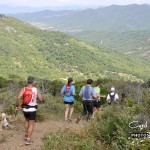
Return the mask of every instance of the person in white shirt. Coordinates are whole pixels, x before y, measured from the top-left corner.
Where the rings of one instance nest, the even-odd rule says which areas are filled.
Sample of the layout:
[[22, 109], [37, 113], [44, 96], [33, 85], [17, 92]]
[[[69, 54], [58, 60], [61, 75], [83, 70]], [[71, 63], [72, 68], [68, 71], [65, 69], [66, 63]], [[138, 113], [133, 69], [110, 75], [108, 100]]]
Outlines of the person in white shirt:
[[27, 80], [28, 86], [21, 89], [21, 91], [20, 91], [16, 101], [16, 111], [20, 110], [21, 109], [20, 106], [20, 101], [22, 101], [22, 107], [25, 119], [25, 124], [24, 122], [25, 130], [25, 135], [24, 140], [25, 138], [25, 144], [28, 145], [32, 144], [31, 137], [31, 136], [33, 132], [35, 119], [36, 119], [37, 103], [37, 99], [40, 99], [38, 100], [43, 101], [42, 96], [40, 93], [40, 91], [35, 87], [34, 86], [34, 82], [35, 78], [31, 76], [29, 76]]
[[107, 96], [106, 102], [107, 101], [109, 105], [113, 102], [116, 102], [117, 103], [119, 99], [119, 97], [117, 93], [115, 93], [115, 88], [113, 87], [111, 87], [110, 91], [111, 91]]

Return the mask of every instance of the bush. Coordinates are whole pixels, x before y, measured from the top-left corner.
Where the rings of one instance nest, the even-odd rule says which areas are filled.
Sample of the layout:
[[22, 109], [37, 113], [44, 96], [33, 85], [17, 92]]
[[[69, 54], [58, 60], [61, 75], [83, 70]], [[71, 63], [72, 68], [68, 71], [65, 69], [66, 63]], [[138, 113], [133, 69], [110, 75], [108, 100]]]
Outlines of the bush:
[[78, 133], [80, 132], [76, 132], [66, 129], [68, 130], [62, 131], [60, 131], [56, 133], [52, 133], [50, 134], [45, 138], [44, 139], [45, 143], [44, 150], [75, 150], [101, 150], [101, 146], [100, 143], [97, 143], [92, 139], [82, 132], [84, 134]]
[[130, 143], [131, 142], [127, 139], [130, 137], [130, 133], [134, 132], [135, 131], [139, 131], [139, 129], [133, 129], [129, 128], [129, 123], [133, 121], [133, 117], [131, 117], [129, 108], [126, 108], [122, 109], [122, 107], [116, 106], [118, 107], [112, 106], [105, 108], [105, 110], [101, 112], [101, 115], [98, 115], [96, 121], [97, 122], [92, 122], [89, 126], [87, 130], [87, 132], [89, 132], [95, 140], [96, 141], [101, 141], [106, 144], [110, 145], [111, 148], [115, 150], [120, 150], [120, 149], [124, 150], [129, 149]]
[[148, 139], [136, 139], [132, 140], [132, 141], [130, 145], [130, 148], [128, 149], [133, 150], [149, 150], [150, 148], [150, 140]]
[[128, 98], [127, 100], [127, 104], [125, 104], [129, 107], [132, 107], [134, 103], [134, 101], [133, 100]]

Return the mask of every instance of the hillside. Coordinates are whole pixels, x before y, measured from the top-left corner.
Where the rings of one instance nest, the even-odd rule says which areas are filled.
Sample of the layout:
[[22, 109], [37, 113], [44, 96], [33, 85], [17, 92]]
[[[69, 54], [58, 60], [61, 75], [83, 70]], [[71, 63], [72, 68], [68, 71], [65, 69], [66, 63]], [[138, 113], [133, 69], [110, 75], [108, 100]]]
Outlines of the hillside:
[[146, 29], [150, 29], [150, 5], [141, 5], [131, 4], [133, 5], [128, 5], [124, 6], [114, 5], [106, 7], [95, 9], [89, 9], [78, 11], [73, 11], [69, 10], [65, 11], [51, 11], [47, 10], [39, 12], [32, 13], [28, 13], [12, 14], [12, 16], [14, 16], [24, 21], [32, 23], [37, 25], [43, 28], [46, 28], [56, 30], [67, 31], [69, 32], [89, 30], [110, 31], [122, 31], [131, 30]]
[[149, 64], [145, 62], [135, 58], [127, 57], [121, 53], [107, 49], [103, 47], [98, 48], [93, 45], [75, 39], [63, 33], [51, 31], [41, 30], [26, 23], [20, 21], [11, 17], [5, 17], [4, 15], [0, 15], [0, 31], [1, 29], [0, 38], [0, 75], [8, 78], [12, 76], [18, 77], [25, 78], [29, 75], [33, 75], [39, 78], [48, 79], [56, 79], [65, 78], [71, 76], [79, 80], [91, 77], [94, 78], [98, 78], [102, 77], [130, 79], [143, 78], [141, 79], [149, 78], [150, 69]]
[[79, 39], [80, 39], [95, 45], [98, 46], [105, 46], [112, 49], [120, 51], [122, 51], [124, 54], [139, 57], [148, 61], [149, 61], [150, 55], [150, 30], [140, 30], [121, 32], [99, 32], [95, 31], [91, 30], [93, 31], [81, 31], [83, 32], [69, 33], [72, 35]]

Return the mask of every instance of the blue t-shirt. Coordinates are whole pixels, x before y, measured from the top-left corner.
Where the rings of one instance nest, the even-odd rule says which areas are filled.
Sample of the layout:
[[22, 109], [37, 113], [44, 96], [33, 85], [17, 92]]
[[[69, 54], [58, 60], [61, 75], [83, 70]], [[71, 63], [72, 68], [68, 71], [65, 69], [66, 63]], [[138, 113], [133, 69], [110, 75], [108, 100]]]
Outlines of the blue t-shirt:
[[79, 95], [82, 95], [84, 101], [85, 100], [93, 100], [93, 95], [97, 94], [96, 93], [93, 87], [91, 86], [83, 86], [80, 91]]
[[66, 95], [66, 86], [65, 84], [61, 90], [61, 93], [65, 94], [64, 95], [64, 101], [67, 102], [74, 102], [74, 96], [73, 96], [75, 93], [75, 89], [74, 85], [71, 85], [70, 90], [70, 95], [68, 95], [70, 96]]

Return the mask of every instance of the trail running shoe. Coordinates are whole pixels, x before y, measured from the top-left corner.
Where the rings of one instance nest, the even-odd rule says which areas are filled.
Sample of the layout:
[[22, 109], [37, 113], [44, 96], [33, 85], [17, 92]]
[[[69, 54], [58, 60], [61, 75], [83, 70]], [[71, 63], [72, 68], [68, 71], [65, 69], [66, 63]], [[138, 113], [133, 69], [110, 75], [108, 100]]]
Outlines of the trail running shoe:
[[26, 145], [30, 145], [34, 142], [33, 141], [26, 139], [25, 142]]
[[63, 121], [65, 121], [65, 123], [69, 123], [69, 120], [68, 119]]
[[69, 120], [67, 121], [72, 122], [72, 119], [70, 118], [67, 119]]

